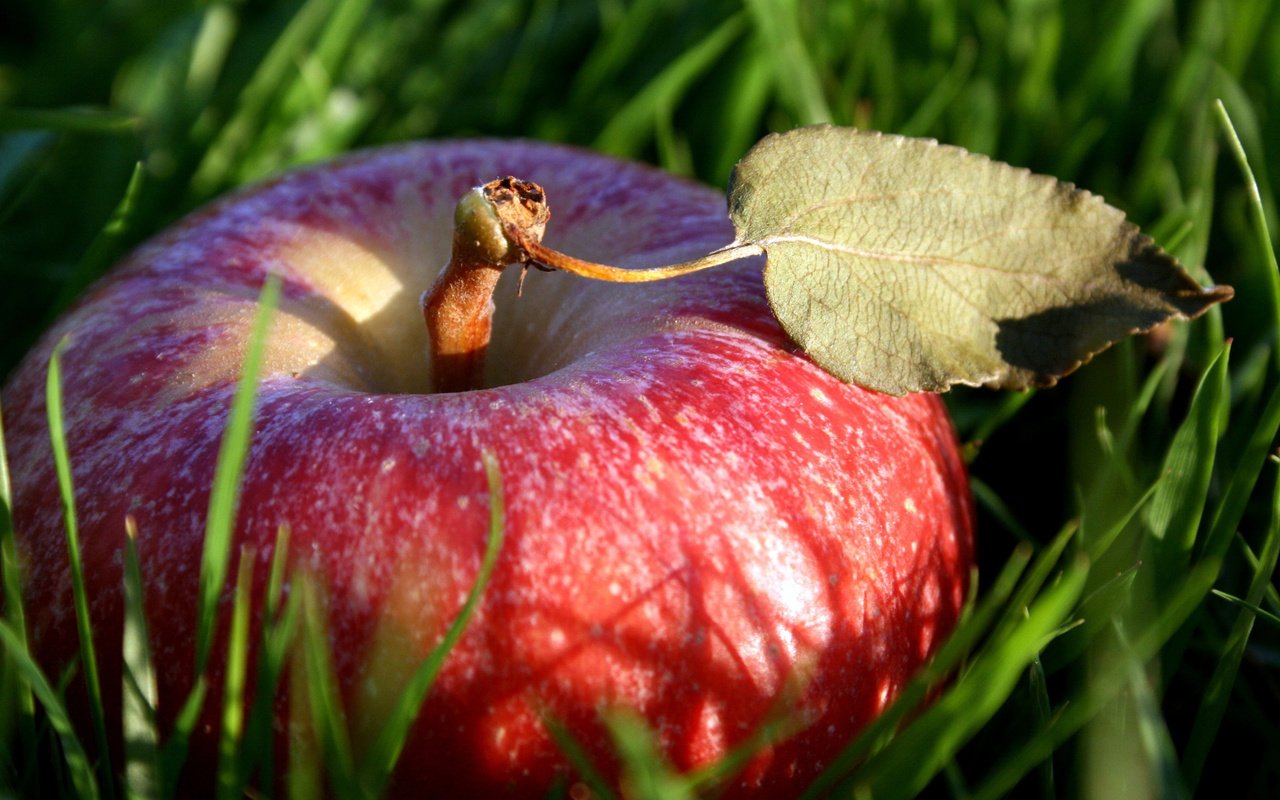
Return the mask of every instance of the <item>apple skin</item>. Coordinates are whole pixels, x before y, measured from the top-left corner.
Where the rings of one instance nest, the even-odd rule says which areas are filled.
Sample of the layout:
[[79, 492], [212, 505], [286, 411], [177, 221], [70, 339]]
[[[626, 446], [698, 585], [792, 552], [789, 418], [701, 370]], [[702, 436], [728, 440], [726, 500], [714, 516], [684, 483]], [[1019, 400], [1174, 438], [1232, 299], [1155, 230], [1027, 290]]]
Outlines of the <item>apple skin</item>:
[[[296, 172], [215, 203], [144, 245], [81, 299], [14, 372], [2, 393], [30, 629], [39, 661], [55, 676], [76, 656], [76, 634], [61, 518], [45, 417], [44, 380], [52, 345], [70, 334], [63, 358], [65, 407], [88, 591], [111, 723], [120, 704], [121, 556], [126, 514], [137, 521], [164, 731], [193, 680], [197, 582], [209, 485], [261, 283], [270, 271], [283, 276], [285, 292], [269, 338], [235, 541], [255, 548], [255, 591], [262, 594], [278, 526], [291, 528], [290, 561], [322, 577], [327, 590], [335, 660], [356, 743], [370, 738], [418, 660], [439, 640], [476, 577], [487, 536], [489, 499], [480, 453], [494, 452], [505, 483], [506, 540], [488, 590], [415, 723], [392, 788], [451, 796], [540, 796], [568, 768], [538, 719], [542, 710], [557, 716], [608, 772], [612, 757], [596, 712], [609, 705], [628, 705], [649, 721], [673, 765], [685, 769], [717, 759], [761, 724], [783, 697], [808, 724], [801, 733], [757, 756], [729, 790], [732, 795], [791, 797], [888, 703], [952, 628], [973, 562], [971, 500], [953, 429], [937, 396], [890, 397], [840, 383], [794, 350], [766, 308], [758, 259], [640, 288], [531, 272], [517, 298], [514, 275], [503, 277], [485, 390], [431, 395], [418, 295], [448, 258], [453, 205], [473, 185], [507, 173], [545, 185], [552, 208], [547, 244], [584, 258], [628, 267], [655, 266], [698, 256], [732, 239], [721, 194], [648, 168], [572, 149], [532, 143], [458, 141], [387, 148]], [[211, 787], [217, 729], [214, 695], [196, 735], [187, 779], [192, 787]]]

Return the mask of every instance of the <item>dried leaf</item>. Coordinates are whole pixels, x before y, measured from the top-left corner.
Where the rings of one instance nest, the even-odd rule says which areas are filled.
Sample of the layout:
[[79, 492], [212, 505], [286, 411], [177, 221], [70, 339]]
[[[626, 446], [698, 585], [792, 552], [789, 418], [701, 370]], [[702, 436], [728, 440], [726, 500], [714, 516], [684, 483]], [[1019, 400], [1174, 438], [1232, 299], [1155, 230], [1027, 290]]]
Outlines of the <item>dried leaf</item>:
[[729, 208], [740, 246], [754, 245], [766, 251], [765, 283], [769, 301], [784, 329], [814, 361], [843, 380], [892, 394], [945, 390], [957, 383], [1015, 389], [1051, 384], [1123, 336], [1147, 330], [1169, 318], [1192, 318], [1233, 295], [1230, 287], [1202, 288], [1179, 264], [1100, 198], [1068, 184], [936, 142], [828, 126], [814, 126], [764, 138], [737, 165], [729, 190]]

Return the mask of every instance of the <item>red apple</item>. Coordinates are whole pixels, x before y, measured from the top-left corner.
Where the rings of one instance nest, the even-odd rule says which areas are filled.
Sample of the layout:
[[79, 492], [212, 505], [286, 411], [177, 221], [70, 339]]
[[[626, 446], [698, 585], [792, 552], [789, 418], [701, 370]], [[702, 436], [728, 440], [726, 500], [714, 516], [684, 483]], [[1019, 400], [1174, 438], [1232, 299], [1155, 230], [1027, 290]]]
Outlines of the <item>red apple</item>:
[[[698, 256], [732, 239], [722, 194], [650, 169], [571, 149], [529, 143], [457, 142], [382, 149], [291, 174], [215, 203], [143, 246], [93, 289], [42, 340], [5, 385], [3, 399], [31, 632], [39, 660], [56, 676], [76, 655], [76, 628], [44, 403], [45, 372], [52, 345], [65, 335], [65, 405], [88, 591], [109, 709], [120, 705], [121, 557], [126, 514], [136, 518], [164, 721], [170, 721], [193, 681], [197, 582], [211, 476], [260, 287], [269, 272], [283, 276], [284, 294], [268, 342], [256, 424], [236, 529], [236, 543], [256, 548], [255, 584], [262, 590], [278, 526], [290, 526], [292, 561], [320, 575], [327, 586], [335, 661], [356, 740], [375, 732], [410, 671], [440, 638], [476, 577], [487, 535], [489, 499], [480, 453], [493, 451], [505, 482], [506, 540], [488, 591], [422, 710], [396, 773], [394, 789], [443, 796], [538, 796], [568, 767], [539, 719], [553, 713], [604, 764], [611, 763], [597, 711], [606, 705], [629, 705], [654, 728], [666, 755], [680, 769], [706, 764], [748, 736], [787, 692], [808, 727], [756, 757], [731, 794], [790, 797], [894, 697], [957, 620], [972, 559], [970, 498], [952, 427], [937, 396], [890, 397], [839, 382], [794, 350], [769, 314], [757, 259], [645, 287], [605, 284], [559, 274], [530, 274], [518, 298], [512, 274], [500, 286], [485, 389], [432, 395], [419, 297], [448, 259], [454, 204], [469, 187], [507, 173], [546, 185], [553, 213], [546, 241], [565, 252], [625, 267], [658, 265]], [[212, 763], [217, 722], [210, 712], [194, 743], [195, 765]]]

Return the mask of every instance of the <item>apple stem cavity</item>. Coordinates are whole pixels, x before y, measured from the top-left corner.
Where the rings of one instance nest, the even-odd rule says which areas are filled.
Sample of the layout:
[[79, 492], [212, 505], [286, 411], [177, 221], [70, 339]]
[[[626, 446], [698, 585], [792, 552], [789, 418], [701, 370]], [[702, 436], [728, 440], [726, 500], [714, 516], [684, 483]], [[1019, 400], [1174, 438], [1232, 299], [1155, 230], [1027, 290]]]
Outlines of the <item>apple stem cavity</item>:
[[422, 298], [422, 308], [431, 346], [432, 386], [434, 393], [449, 393], [484, 388], [484, 361], [492, 333], [493, 293], [503, 270], [513, 264], [549, 271], [561, 270], [586, 278], [617, 283], [634, 283], [665, 280], [762, 253], [760, 245], [734, 243], [692, 261], [648, 269], [625, 269], [575, 258], [541, 244], [550, 212], [544, 189], [538, 184], [507, 176], [468, 191], [458, 202], [455, 212], [451, 259]]

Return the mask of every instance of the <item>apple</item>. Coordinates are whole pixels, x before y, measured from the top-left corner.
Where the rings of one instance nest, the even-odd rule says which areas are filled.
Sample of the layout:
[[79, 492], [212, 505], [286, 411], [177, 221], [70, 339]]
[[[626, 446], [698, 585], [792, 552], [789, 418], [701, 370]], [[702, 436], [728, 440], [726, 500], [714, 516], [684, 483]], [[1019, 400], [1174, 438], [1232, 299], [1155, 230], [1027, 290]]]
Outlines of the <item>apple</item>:
[[[758, 258], [643, 287], [600, 283], [562, 274], [529, 273], [519, 294], [514, 270], [499, 282], [482, 388], [434, 393], [420, 296], [449, 258], [454, 205], [472, 186], [509, 174], [545, 185], [554, 213], [545, 237], [563, 251], [628, 268], [670, 263], [720, 247], [733, 237], [722, 194], [649, 168], [574, 149], [524, 142], [459, 141], [384, 148], [292, 173], [212, 204], [141, 247], [91, 290], [45, 336], [4, 385], [3, 402], [32, 647], [49, 673], [58, 676], [76, 656], [77, 641], [61, 515], [45, 419], [44, 380], [52, 346], [64, 336], [65, 412], [88, 594], [109, 711], [120, 707], [121, 557], [127, 515], [136, 519], [164, 731], [193, 683], [197, 584], [211, 476], [262, 283], [270, 272], [283, 277], [283, 298], [270, 332], [234, 541], [255, 553], [254, 583], [260, 597], [279, 525], [290, 527], [290, 561], [324, 581], [336, 670], [356, 742], [373, 734], [417, 663], [439, 640], [477, 576], [488, 531], [489, 498], [481, 452], [493, 452], [505, 483], [506, 540], [481, 603], [420, 712], [394, 778], [393, 790], [413, 796], [540, 796], [570, 769], [542, 723], [547, 712], [563, 723], [607, 772], [613, 762], [599, 711], [629, 706], [654, 729], [666, 758], [683, 770], [714, 761], [750, 736], [785, 701], [804, 729], [754, 756], [730, 795], [791, 797], [888, 704], [948, 633], [960, 611], [973, 558], [971, 495], [950, 420], [936, 395], [893, 397], [841, 383], [795, 350], [769, 313]], [[191, 786], [210, 786], [218, 732], [214, 698], [192, 743]]]

